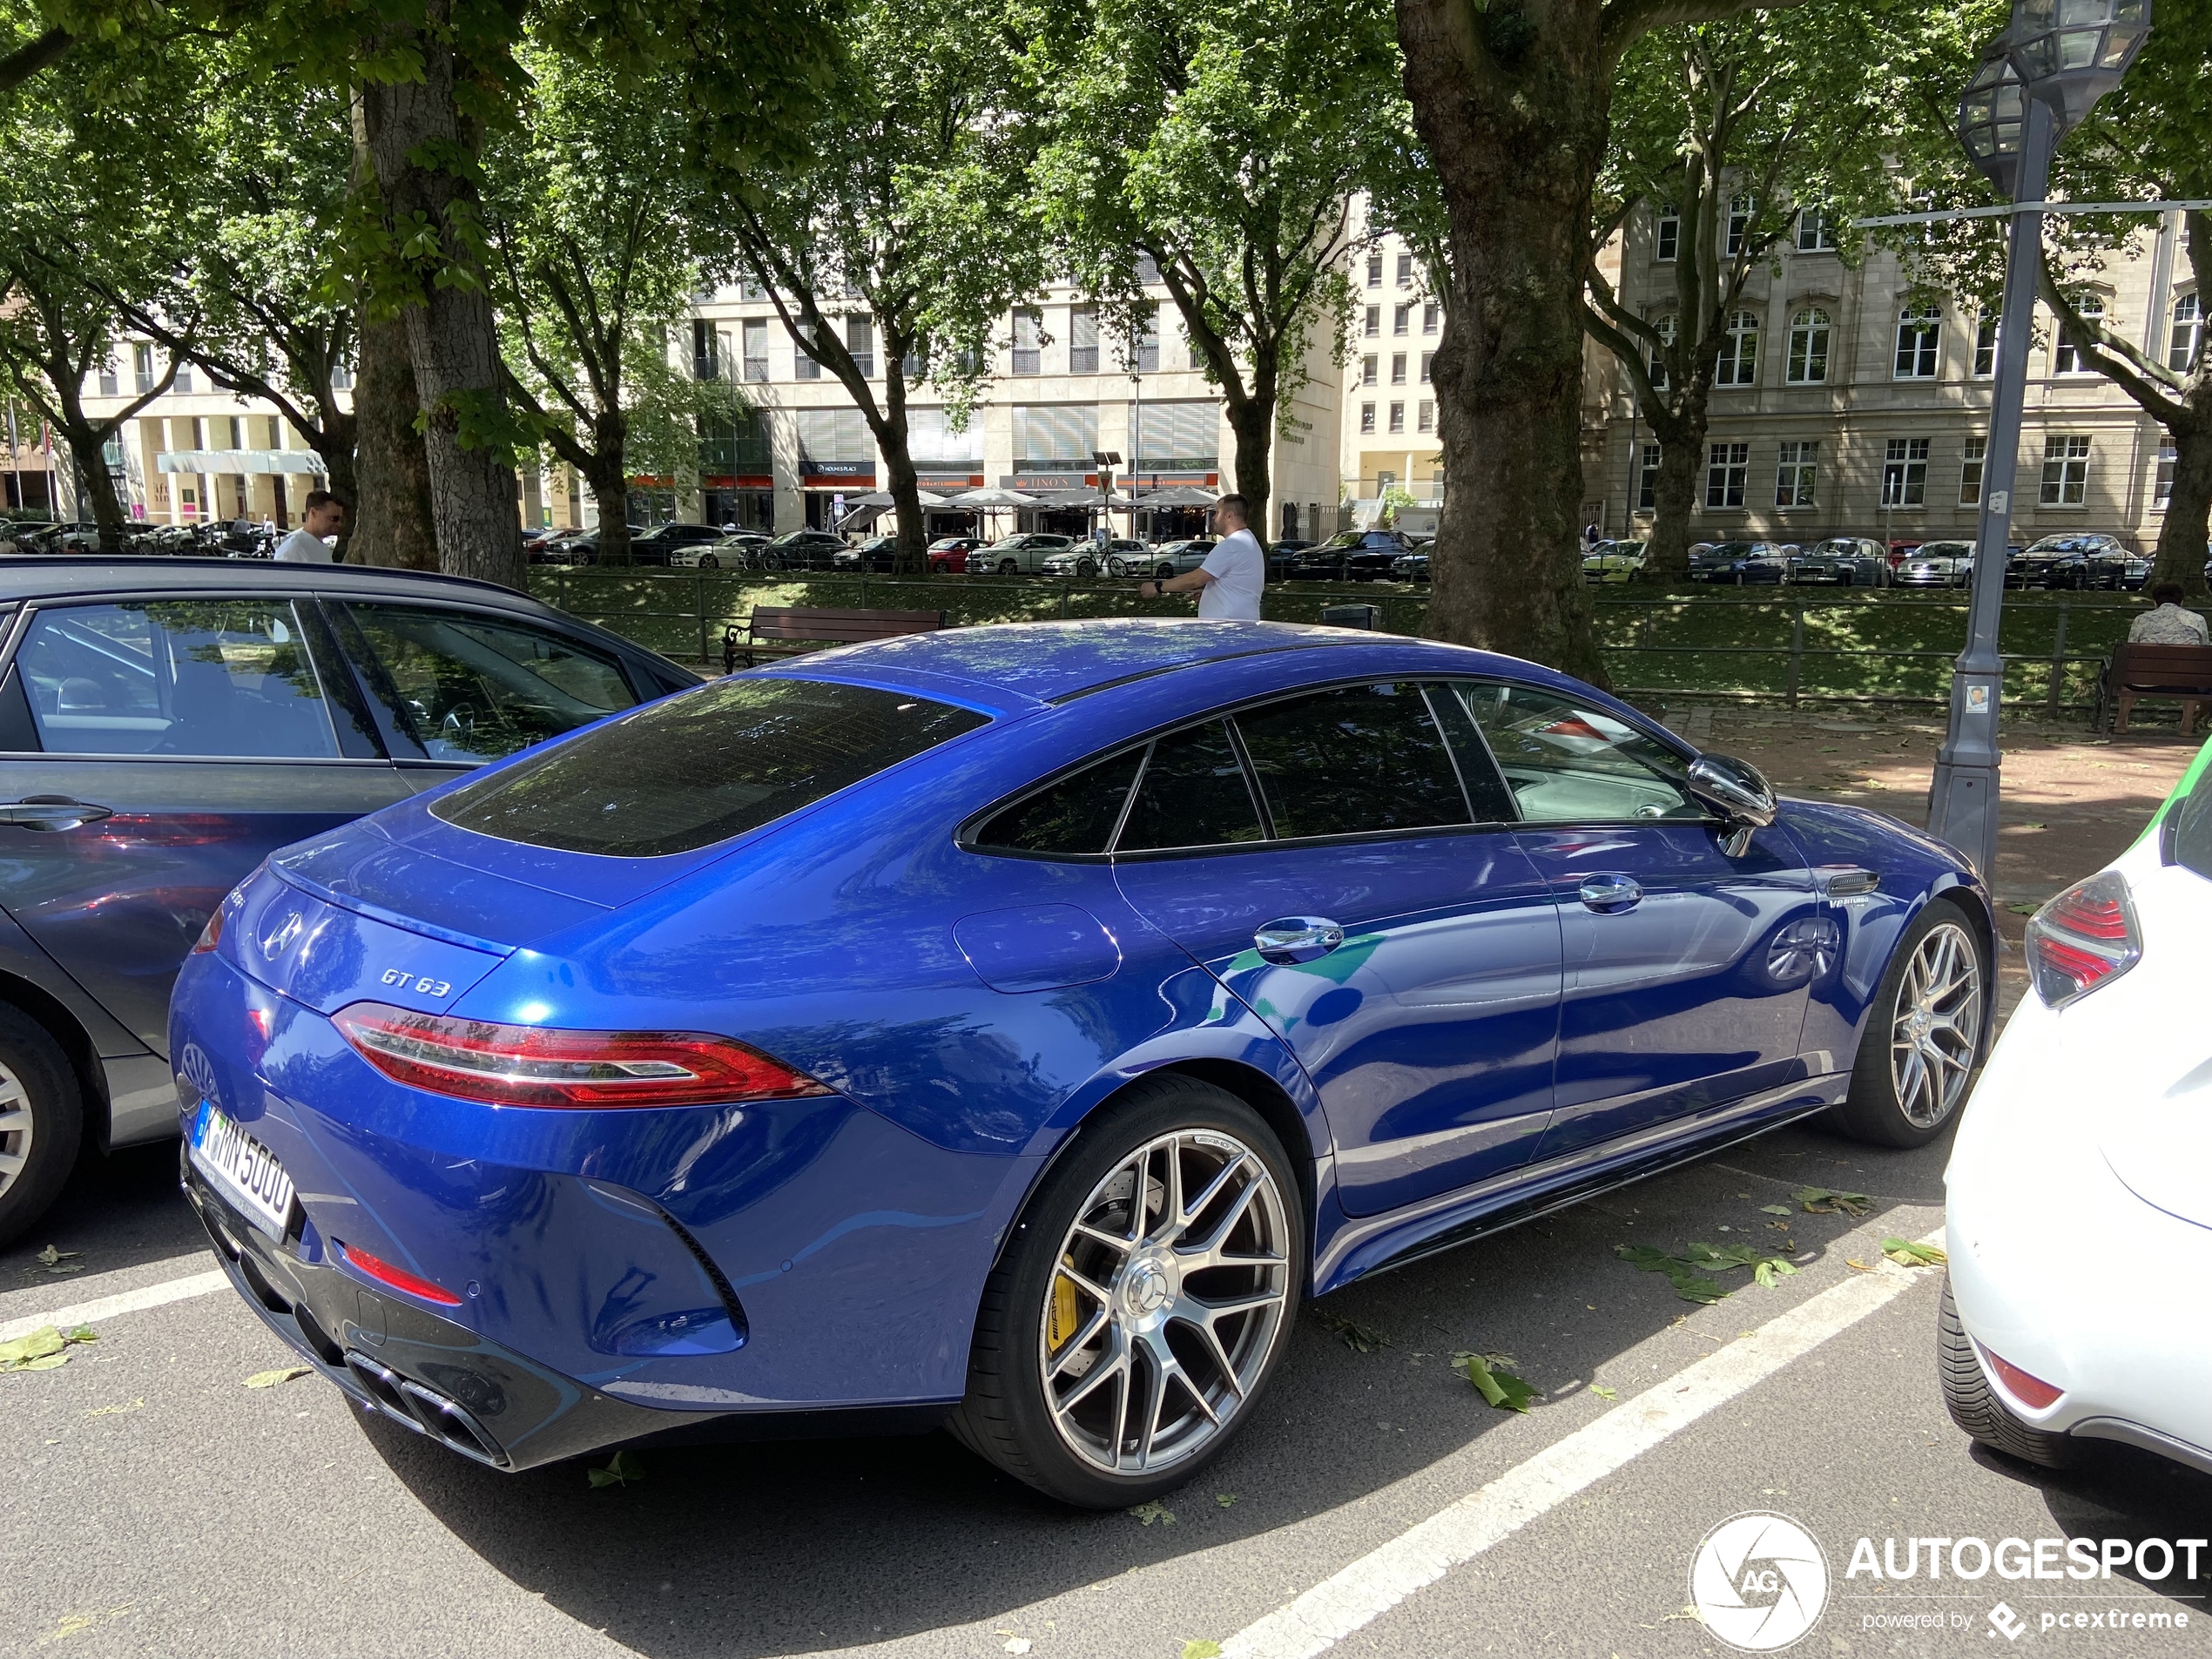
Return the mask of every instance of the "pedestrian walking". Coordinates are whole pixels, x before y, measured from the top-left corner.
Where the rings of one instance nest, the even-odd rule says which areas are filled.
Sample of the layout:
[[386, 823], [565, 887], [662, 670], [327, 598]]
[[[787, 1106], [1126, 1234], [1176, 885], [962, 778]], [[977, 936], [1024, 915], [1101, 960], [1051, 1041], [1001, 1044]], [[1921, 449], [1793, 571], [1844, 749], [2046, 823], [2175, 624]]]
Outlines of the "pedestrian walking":
[[2204, 616], [2181, 604], [2186, 591], [2180, 583], [2168, 582], [2155, 585], [2150, 597], [2156, 602], [2154, 609], [2137, 617], [2130, 625], [2128, 642], [2167, 645], [2205, 645], [2212, 643], [2212, 636]]
[[1257, 536], [1248, 527], [1246, 502], [1240, 494], [1222, 496], [1211, 509], [1211, 526], [1223, 538], [1197, 569], [1169, 579], [1143, 583], [1139, 593], [1145, 597], [1197, 591], [1199, 595], [1197, 614], [1201, 619], [1260, 619], [1260, 599], [1265, 578], [1265, 556]]
[[313, 490], [307, 495], [301, 527], [287, 535], [276, 547], [273, 557], [280, 562], [332, 562], [334, 551], [325, 538], [337, 536], [344, 528], [347, 510], [345, 504], [327, 490]]

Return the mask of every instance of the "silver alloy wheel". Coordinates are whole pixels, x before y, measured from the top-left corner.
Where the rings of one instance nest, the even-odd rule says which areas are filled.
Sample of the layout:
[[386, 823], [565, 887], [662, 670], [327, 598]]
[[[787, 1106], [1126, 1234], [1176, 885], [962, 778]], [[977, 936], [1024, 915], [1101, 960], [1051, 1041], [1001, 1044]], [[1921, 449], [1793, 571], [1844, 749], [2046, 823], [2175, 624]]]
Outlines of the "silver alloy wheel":
[[1046, 1400], [1062, 1442], [1093, 1467], [1118, 1474], [1154, 1474], [1191, 1457], [1224, 1431], [1258, 1380], [1282, 1336], [1291, 1285], [1284, 1197], [1264, 1160], [1233, 1136], [1213, 1130], [1186, 1130], [1157, 1137], [1124, 1157], [1093, 1188], [1063, 1239], [1039, 1321], [1039, 1356]]
[[4, 1065], [0, 1065], [0, 1195], [3, 1195], [18, 1179], [32, 1151], [34, 1124], [28, 1094], [19, 1078]]
[[1898, 988], [1891, 1042], [1892, 1082], [1898, 1106], [1909, 1122], [1924, 1130], [1944, 1122], [1962, 1098], [1973, 1069], [1982, 1023], [1982, 976], [1978, 949], [1962, 925], [1946, 921], [1932, 927], [1918, 943]]

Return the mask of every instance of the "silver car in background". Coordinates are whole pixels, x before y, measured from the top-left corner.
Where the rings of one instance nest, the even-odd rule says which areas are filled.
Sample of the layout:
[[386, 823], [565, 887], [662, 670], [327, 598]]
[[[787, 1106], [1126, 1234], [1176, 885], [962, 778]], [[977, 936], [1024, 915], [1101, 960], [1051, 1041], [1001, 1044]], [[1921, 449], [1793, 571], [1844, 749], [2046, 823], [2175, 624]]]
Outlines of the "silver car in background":
[[1973, 543], [1962, 541], [1932, 541], [1921, 543], [1894, 573], [1893, 583], [1898, 586], [1959, 588], [1970, 586], [1974, 553]]

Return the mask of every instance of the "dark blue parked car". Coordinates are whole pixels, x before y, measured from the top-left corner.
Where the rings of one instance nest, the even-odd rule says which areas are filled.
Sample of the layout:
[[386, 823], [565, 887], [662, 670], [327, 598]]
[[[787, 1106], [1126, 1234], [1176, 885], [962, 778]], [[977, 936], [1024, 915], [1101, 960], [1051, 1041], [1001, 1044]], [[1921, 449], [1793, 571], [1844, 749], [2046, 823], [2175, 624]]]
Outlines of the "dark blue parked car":
[[961, 630], [898, 639], [734, 677], [630, 713], [278, 853], [226, 901], [179, 979], [172, 1019], [193, 1197], [241, 1292], [279, 1335], [352, 1397], [490, 1465], [518, 1469], [661, 1431], [729, 1433], [746, 1419], [834, 1411], [833, 1422], [944, 1423], [1000, 1467], [1069, 1502], [1123, 1506], [1190, 1478], [1250, 1413], [1306, 1297], [1811, 1112], [1892, 1145], [1925, 1142], [1955, 1110], [1987, 1033], [1992, 917], [1986, 893], [1949, 847], [1871, 812], [1776, 800], [1750, 766], [1696, 753], [1610, 697], [1527, 663], [1425, 641], [1270, 624], [1132, 621]]
[[274, 848], [323, 833], [482, 764], [698, 680], [685, 670], [514, 592], [484, 583], [376, 569], [191, 559], [65, 557], [0, 561], [0, 1244], [19, 1233], [47, 1209], [86, 1139], [110, 1149], [177, 1133], [166, 1015], [175, 969], [220, 899]]

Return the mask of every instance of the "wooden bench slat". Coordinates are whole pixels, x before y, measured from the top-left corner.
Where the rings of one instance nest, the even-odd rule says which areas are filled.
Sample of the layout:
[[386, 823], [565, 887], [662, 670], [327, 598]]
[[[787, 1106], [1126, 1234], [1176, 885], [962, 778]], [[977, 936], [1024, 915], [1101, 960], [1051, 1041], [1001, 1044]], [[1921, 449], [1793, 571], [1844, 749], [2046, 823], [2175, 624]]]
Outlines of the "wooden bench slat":
[[2116, 646], [2106, 666], [2101, 702], [2109, 702], [2114, 711], [2113, 731], [2125, 733], [2134, 704], [2142, 696], [2180, 701], [2184, 736], [2194, 736], [2199, 716], [2212, 701], [2212, 646], [2158, 644], [2129, 642]]
[[[738, 626], [730, 626], [725, 636], [725, 671], [733, 671], [738, 655], [789, 657], [826, 645], [861, 643], [935, 631], [945, 626], [945, 611], [756, 606], [745, 626], [745, 638], [740, 641]], [[806, 644], [768, 643], [804, 641]]]

